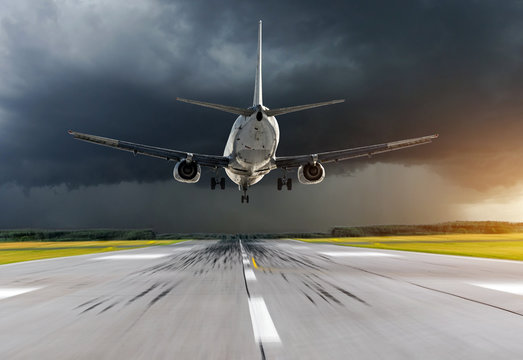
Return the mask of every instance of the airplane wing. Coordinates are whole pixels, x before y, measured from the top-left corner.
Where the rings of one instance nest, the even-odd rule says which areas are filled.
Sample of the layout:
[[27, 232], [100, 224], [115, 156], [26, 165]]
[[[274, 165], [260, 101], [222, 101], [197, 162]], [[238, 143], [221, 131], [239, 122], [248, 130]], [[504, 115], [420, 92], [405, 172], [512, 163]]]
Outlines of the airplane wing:
[[198, 164], [202, 166], [213, 167], [227, 167], [230, 158], [222, 156], [200, 154], [196, 154], [146, 145], [117, 140], [98, 136], [81, 133], [69, 130], [68, 133], [72, 135], [76, 139], [114, 148], [122, 150], [144, 155], [168, 160], [179, 161], [188, 158], [190, 158]]
[[410, 139], [391, 142], [387, 143], [354, 148], [306, 155], [276, 157], [275, 164], [277, 168], [294, 168], [309, 163], [318, 162], [323, 163], [336, 162], [360, 157], [367, 156], [371, 156], [377, 154], [429, 143], [440, 135], [437, 134], [433, 135]]

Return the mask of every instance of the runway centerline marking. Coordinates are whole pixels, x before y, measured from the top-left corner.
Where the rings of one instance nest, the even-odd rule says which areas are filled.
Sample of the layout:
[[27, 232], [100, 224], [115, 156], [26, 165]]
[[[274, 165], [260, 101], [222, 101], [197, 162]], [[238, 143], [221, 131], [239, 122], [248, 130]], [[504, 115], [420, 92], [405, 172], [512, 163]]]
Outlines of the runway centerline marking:
[[253, 270], [249, 268], [244, 270], [245, 279], [248, 281], [255, 281], [256, 279], [256, 277]]
[[171, 255], [169, 254], [124, 254], [126, 255], [121, 254], [119, 255], [113, 255], [97, 257], [90, 260], [134, 260], [155, 259], [160, 258]]
[[[251, 266], [240, 239], [240, 248], [242, 257], [244, 261], [243, 271], [245, 280], [245, 284], [247, 292], [249, 309], [255, 341], [259, 344], [261, 352], [262, 359], [266, 359], [265, 355], [264, 344], [272, 343], [273, 344], [280, 344], [281, 341], [279, 336], [263, 298], [251, 296], [248, 283], [249, 280], [256, 280], [254, 272]], [[254, 267], [258, 268], [253, 256], [251, 257]], [[246, 260], [248, 265], [244, 264]]]
[[523, 295], [523, 283], [519, 282], [520, 283], [505, 283], [502, 282], [498, 283], [469, 283], [472, 285], [493, 290], [519, 295]]
[[0, 288], [0, 300], [3, 299], [19, 295], [33, 291], [40, 289], [42, 288], [40, 287], [29, 287], [27, 288]]
[[334, 257], [401, 257], [401, 255], [392, 254], [377, 252], [321, 252], [321, 254]]
[[263, 298], [259, 297], [249, 298], [249, 308], [253, 330], [254, 336], [256, 341], [264, 343], [281, 343], [280, 338], [269, 313]]

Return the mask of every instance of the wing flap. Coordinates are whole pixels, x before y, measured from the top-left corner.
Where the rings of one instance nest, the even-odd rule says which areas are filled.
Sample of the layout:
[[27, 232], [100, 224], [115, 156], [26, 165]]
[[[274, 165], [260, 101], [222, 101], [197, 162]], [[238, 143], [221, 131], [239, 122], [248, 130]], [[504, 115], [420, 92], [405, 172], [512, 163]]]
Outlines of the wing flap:
[[438, 134], [416, 138], [397, 141], [381, 144], [367, 146], [355, 148], [339, 150], [314, 154], [293, 156], [279, 157], [275, 158], [275, 164], [277, 168], [291, 168], [296, 167], [317, 161], [323, 163], [335, 162], [342, 161], [365, 156], [371, 156], [377, 154], [388, 152], [429, 143], [434, 139], [438, 138]]
[[177, 161], [190, 157], [194, 161], [203, 166], [214, 167], [227, 167], [229, 163], [229, 158], [227, 157], [214, 155], [196, 154], [180, 151], [129, 142], [93, 135], [81, 133], [69, 130], [68, 133], [72, 135], [76, 139], [104, 146], [112, 147], [121, 150], [132, 152], [135, 154], [139, 154], [168, 160]]

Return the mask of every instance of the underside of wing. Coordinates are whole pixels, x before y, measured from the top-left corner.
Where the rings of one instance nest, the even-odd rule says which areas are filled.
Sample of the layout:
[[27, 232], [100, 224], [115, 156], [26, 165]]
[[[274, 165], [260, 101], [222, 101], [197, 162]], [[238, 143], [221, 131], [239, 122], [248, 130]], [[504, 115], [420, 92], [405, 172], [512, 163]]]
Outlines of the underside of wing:
[[139, 154], [163, 159], [171, 161], [178, 161], [186, 159], [193, 161], [202, 166], [213, 167], [227, 167], [229, 161], [228, 157], [212, 155], [196, 154], [180, 151], [129, 142], [103, 137], [76, 132], [70, 130], [69, 133], [76, 139], [89, 142], [96, 144], [115, 148], [121, 150], [132, 152], [136, 155]]
[[434, 139], [438, 137], [438, 134], [416, 138], [403, 140], [380, 144], [361, 147], [313, 154], [305, 155], [292, 156], [276, 157], [275, 164], [277, 168], [293, 168], [308, 164], [319, 162], [322, 163], [336, 162], [365, 156], [371, 156], [377, 154], [430, 143]]

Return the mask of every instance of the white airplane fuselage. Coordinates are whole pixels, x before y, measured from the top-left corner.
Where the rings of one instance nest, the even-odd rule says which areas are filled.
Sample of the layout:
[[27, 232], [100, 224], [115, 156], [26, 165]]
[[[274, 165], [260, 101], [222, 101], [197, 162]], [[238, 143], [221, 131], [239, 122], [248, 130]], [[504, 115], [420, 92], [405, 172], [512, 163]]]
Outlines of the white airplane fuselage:
[[280, 133], [277, 121], [274, 116], [267, 116], [263, 111], [268, 109], [262, 105], [258, 105], [257, 110], [252, 115], [248, 116], [240, 115], [233, 124], [223, 155], [230, 158], [229, 166], [225, 168], [228, 177], [235, 183], [239, 185], [240, 189], [245, 189], [261, 180], [263, 176], [270, 172], [273, 167], [276, 150], [279, 142]]

